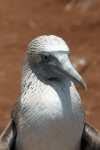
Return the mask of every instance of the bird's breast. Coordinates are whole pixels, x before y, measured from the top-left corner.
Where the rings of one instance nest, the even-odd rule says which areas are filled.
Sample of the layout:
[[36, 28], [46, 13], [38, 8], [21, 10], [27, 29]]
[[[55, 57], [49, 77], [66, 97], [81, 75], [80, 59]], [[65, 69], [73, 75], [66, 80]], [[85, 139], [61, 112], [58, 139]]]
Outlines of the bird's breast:
[[[25, 93], [28, 94], [28, 99], [26, 100], [23, 98], [24, 99], [22, 103], [22, 113], [23, 117], [21, 119], [21, 123], [18, 128], [17, 145], [18, 149], [29, 150], [33, 150], [31, 149], [38, 150], [66, 150], [72, 150], [79, 149], [79, 144], [82, 133], [83, 127], [83, 120], [85, 119], [80, 119], [81, 115], [80, 111], [77, 116], [75, 113], [74, 107], [71, 101], [70, 92], [70, 91], [63, 90], [63, 88], [47, 86], [44, 90], [40, 90], [32, 92], [32, 91]], [[78, 109], [78, 105], [75, 105], [76, 109]]]

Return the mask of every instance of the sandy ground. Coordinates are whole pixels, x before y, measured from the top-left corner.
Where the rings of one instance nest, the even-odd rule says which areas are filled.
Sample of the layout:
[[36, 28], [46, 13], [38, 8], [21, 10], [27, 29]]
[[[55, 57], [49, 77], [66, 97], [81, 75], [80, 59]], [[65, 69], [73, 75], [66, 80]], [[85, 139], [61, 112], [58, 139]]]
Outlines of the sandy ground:
[[82, 104], [85, 110], [86, 114], [86, 120], [89, 122], [100, 131], [100, 70], [100, 11], [100, 0], [80, 0], [75, 1], [72, 5], [69, 0], [43, 0], [39, 1], [31, 0], [25, 1], [27, 0], [0, 0], [0, 134], [4, 129], [6, 125], [7, 125], [11, 118], [11, 110], [13, 109], [15, 102], [20, 95], [20, 89], [22, 68], [26, 49], [31, 40], [41, 35], [48, 35], [53, 34], [62, 37], [66, 42], [70, 48], [71, 54], [70, 59], [74, 66], [81, 75], [85, 81], [87, 86], [87, 91], [79, 87], [76, 87], [80, 95], [82, 100]]

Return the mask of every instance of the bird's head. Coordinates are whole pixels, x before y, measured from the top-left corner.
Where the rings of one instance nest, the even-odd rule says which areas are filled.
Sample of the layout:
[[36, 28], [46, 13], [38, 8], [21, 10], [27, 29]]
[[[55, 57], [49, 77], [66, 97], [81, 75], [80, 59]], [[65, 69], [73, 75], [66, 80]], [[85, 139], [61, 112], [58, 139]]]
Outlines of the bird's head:
[[26, 56], [27, 60], [24, 60], [28, 62], [29, 66], [32, 70], [34, 72], [38, 74], [44, 78], [51, 80], [53, 80], [63, 78], [67, 78], [72, 81], [77, 85], [86, 89], [86, 85], [84, 81], [80, 75], [78, 73], [73, 67], [69, 60], [70, 52], [70, 51], [67, 45], [63, 39], [53, 35], [49, 35], [51, 36], [41, 36], [33, 40], [29, 45], [26, 52]]

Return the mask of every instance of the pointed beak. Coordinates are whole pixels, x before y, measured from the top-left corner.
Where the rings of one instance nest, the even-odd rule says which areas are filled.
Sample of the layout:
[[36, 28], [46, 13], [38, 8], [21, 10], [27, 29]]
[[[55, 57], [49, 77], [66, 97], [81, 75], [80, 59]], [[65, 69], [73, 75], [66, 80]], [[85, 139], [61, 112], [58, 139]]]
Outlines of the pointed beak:
[[62, 56], [60, 55], [59, 57], [59, 55], [56, 57], [58, 61], [57, 62], [55, 66], [55, 70], [56, 68], [58, 72], [59, 70], [59, 73], [66, 77], [76, 84], [77, 85], [85, 89], [87, 89], [86, 85], [84, 81], [77, 71], [73, 68], [72, 64], [71, 64], [67, 55], [66, 56]]

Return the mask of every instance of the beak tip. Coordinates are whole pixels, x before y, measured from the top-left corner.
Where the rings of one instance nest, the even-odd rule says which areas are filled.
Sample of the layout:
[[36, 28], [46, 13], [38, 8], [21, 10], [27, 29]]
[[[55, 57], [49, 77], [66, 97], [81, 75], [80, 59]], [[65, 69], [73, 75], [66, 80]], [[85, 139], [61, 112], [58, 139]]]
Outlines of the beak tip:
[[82, 89], [83, 87], [86, 91], [87, 89], [87, 85], [86, 87], [85, 81], [83, 85], [82, 83]]
[[87, 90], [87, 86], [85, 85], [84, 89]]
[[86, 91], [87, 89], [87, 85], [85, 89]]

